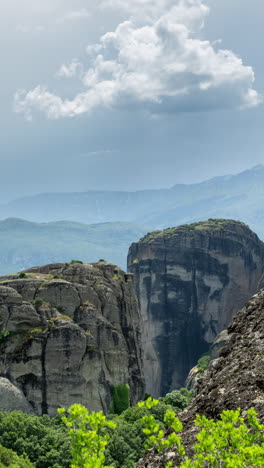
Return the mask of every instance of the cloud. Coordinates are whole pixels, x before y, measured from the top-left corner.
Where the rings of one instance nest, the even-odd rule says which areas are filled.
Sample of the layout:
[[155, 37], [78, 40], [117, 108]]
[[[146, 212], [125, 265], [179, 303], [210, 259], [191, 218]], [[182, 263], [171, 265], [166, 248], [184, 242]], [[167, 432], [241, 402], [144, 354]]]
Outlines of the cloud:
[[110, 155], [117, 152], [117, 150], [109, 149], [99, 149], [101, 150], [92, 151], [81, 154], [82, 157], [90, 157], [99, 156]]
[[45, 31], [45, 27], [41, 25], [30, 25], [18, 24], [16, 28], [17, 31], [23, 33], [23, 34], [32, 33], [40, 33], [44, 31]]
[[57, 21], [60, 23], [61, 23], [69, 21], [77, 20], [81, 19], [90, 18], [91, 14], [90, 13], [87, 9], [83, 8], [82, 9], [69, 11], [69, 12], [64, 15], [64, 16]]
[[[242, 59], [229, 50], [220, 49], [218, 43], [200, 39], [200, 32], [209, 11], [208, 7], [203, 0], [177, 0], [149, 0], [103, 0], [102, 8], [122, 8], [131, 16], [117, 26], [116, 30], [105, 34], [101, 37], [99, 43], [88, 47], [89, 57], [89, 67], [82, 75], [80, 84], [81, 90], [73, 100], [64, 100], [44, 87], [38, 86], [30, 92], [20, 91], [15, 95], [15, 111], [24, 113], [30, 119], [34, 109], [43, 112], [51, 119], [70, 117], [92, 112], [96, 107], [117, 108], [137, 108], [153, 115], [165, 113], [191, 112], [222, 108], [248, 108], [256, 106], [262, 101], [262, 97], [253, 88], [255, 77], [252, 67], [244, 65]], [[75, 72], [77, 65], [63, 68], [64, 77]]]
[[72, 78], [81, 74], [83, 70], [83, 66], [82, 65], [77, 59], [73, 59], [70, 63], [62, 65], [56, 74], [56, 77], [61, 78]]

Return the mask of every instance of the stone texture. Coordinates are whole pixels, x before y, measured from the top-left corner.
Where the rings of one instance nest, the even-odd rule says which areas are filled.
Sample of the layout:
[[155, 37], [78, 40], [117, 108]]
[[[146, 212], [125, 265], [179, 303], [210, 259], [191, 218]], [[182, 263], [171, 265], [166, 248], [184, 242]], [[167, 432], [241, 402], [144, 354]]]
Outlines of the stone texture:
[[[243, 309], [237, 312], [227, 331], [226, 343], [219, 353], [219, 357], [213, 360], [203, 378], [199, 382], [197, 395], [186, 410], [178, 415], [184, 425], [183, 440], [188, 453], [192, 453], [192, 449], [196, 433], [193, 423], [196, 414], [204, 415], [210, 418], [217, 418], [224, 409], [236, 410], [239, 406], [243, 411], [253, 407], [257, 410], [261, 423], [264, 424], [264, 288], [259, 293], [251, 298]], [[164, 466], [164, 459], [152, 449], [137, 466], [141, 468], [159, 468]], [[179, 462], [176, 451], [171, 450], [170, 458], [175, 465]]]
[[203, 377], [204, 372], [201, 371], [197, 365], [190, 370], [187, 378], [185, 382], [185, 387], [189, 390], [195, 392], [196, 392], [198, 385], [199, 380]]
[[206, 222], [151, 233], [130, 247], [128, 258], [128, 270], [136, 276], [136, 289], [144, 325], [143, 331], [144, 365], [147, 391], [157, 397], [183, 385], [190, 369], [194, 366], [203, 353], [207, 353], [216, 336], [229, 324], [235, 311], [245, 303], [263, 284], [263, 244], [247, 226], [240, 222], [219, 220], [210, 220]]
[[[0, 342], [0, 376], [9, 378], [12, 384], [28, 403], [28, 408], [33, 408], [35, 413], [55, 415], [59, 406], [67, 407], [74, 403], [80, 403], [92, 410], [108, 410], [111, 399], [111, 386], [129, 383], [131, 391], [131, 401], [134, 405], [144, 394], [144, 382], [142, 366], [141, 331], [142, 327], [132, 281], [118, 268], [104, 262], [96, 264], [83, 265], [79, 264], [56, 264], [33, 268], [26, 271], [24, 278], [14, 275], [0, 278], [0, 328], [2, 332]], [[0, 392], [0, 407], [6, 401], [5, 392]], [[11, 400], [9, 409], [16, 409]]]
[[20, 411], [29, 413], [34, 412], [32, 408], [25, 397], [22, 391], [20, 390], [7, 379], [0, 376], [0, 411]]

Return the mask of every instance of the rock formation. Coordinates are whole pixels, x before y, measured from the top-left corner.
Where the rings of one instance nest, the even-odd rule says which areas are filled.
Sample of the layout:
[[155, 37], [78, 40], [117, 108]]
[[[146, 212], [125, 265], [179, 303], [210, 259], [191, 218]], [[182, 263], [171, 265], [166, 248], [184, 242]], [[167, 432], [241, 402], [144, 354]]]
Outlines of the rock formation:
[[128, 270], [136, 276], [136, 289], [144, 325], [143, 331], [144, 365], [147, 391], [157, 397], [183, 385], [190, 369], [194, 366], [203, 353], [207, 352], [216, 337], [230, 322], [235, 311], [245, 303], [262, 285], [264, 249], [264, 245], [254, 233], [243, 223], [226, 220], [210, 220], [191, 225], [168, 229], [147, 234], [144, 238], [130, 247], [128, 258]]
[[[0, 410], [22, 409], [40, 414], [54, 415], [58, 407], [67, 407], [74, 403], [80, 403], [92, 410], [108, 410], [111, 399], [111, 386], [129, 383], [131, 391], [132, 404], [144, 396], [144, 384], [141, 354], [141, 323], [131, 278], [116, 267], [105, 262], [94, 264], [84, 265], [77, 263], [48, 265], [27, 270], [23, 273], [0, 278], [0, 377]], [[7, 398], [6, 388], [13, 397]]]
[[[188, 453], [190, 453], [194, 442], [197, 429], [194, 428], [193, 423], [196, 414], [204, 415], [210, 418], [217, 418], [224, 409], [235, 410], [239, 407], [244, 410], [254, 407], [258, 413], [260, 422], [264, 424], [264, 289], [249, 300], [244, 308], [237, 313], [227, 330], [224, 347], [220, 350], [218, 358], [211, 361], [210, 365], [198, 387], [198, 393], [188, 408], [178, 416], [184, 424], [183, 441]], [[164, 458], [157, 454], [152, 449], [138, 465], [139, 468], [159, 468], [164, 466]], [[171, 462], [178, 463], [176, 451], [170, 450], [169, 456]]]

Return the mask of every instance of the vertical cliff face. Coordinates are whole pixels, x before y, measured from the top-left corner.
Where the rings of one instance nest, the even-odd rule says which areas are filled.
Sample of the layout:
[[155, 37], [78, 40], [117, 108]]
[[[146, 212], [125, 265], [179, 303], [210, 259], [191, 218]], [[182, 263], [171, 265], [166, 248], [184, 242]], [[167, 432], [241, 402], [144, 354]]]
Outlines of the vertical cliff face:
[[151, 233], [130, 247], [128, 258], [128, 270], [136, 276], [136, 289], [144, 324], [143, 329], [144, 365], [147, 390], [158, 397], [171, 390], [183, 385], [189, 371], [195, 364], [200, 356], [209, 349], [217, 334], [229, 324], [235, 311], [261, 286], [263, 271], [263, 244], [247, 226], [239, 222], [223, 220], [212, 220], [205, 222]]
[[[244, 308], [236, 313], [233, 320], [222, 337], [223, 346], [218, 352], [218, 358], [211, 361], [208, 368], [203, 377], [199, 382], [196, 396], [188, 407], [179, 416], [184, 429], [181, 433], [182, 439], [187, 455], [193, 457], [194, 445], [197, 441], [196, 436], [198, 432], [198, 427], [194, 425], [195, 416], [199, 414], [212, 419], [218, 419], [223, 410], [236, 410], [240, 407], [243, 412], [251, 408], [255, 408], [258, 414], [260, 423], [264, 424], [264, 288], [259, 293], [255, 295], [246, 303]], [[136, 468], [164, 468], [164, 461], [171, 461], [175, 466], [179, 466], [180, 462], [177, 450], [171, 448], [165, 455], [152, 451], [147, 452], [144, 458], [139, 461]], [[217, 348], [220, 343], [215, 343]]]
[[[115, 266], [103, 262], [96, 264], [85, 265], [77, 264], [55, 264], [31, 269], [21, 275], [13, 275], [0, 279], [0, 373], [3, 390], [0, 394], [0, 409], [21, 409], [37, 413], [54, 415], [59, 406], [67, 407], [74, 403], [80, 403], [92, 410], [108, 410], [111, 399], [111, 386], [129, 383], [131, 391], [132, 404], [144, 396], [144, 382], [142, 366], [141, 331], [141, 321], [131, 279]], [[9, 388], [12, 398], [7, 401], [5, 388]], [[12, 407], [8, 407], [8, 401], [12, 402]]]

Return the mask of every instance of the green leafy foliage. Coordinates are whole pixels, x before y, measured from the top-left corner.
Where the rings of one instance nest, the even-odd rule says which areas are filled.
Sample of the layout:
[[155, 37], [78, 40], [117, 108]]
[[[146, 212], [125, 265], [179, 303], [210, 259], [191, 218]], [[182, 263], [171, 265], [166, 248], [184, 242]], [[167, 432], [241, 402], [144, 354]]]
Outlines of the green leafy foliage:
[[71, 260], [70, 264], [83, 264], [83, 261], [77, 260]]
[[[197, 442], [194, 447], [194, 455], [192, 459], [186, 456], [186, 452], [179, 434], [183, 428], [182, 424], [173, 411], [167, 411], [164, 419], [165, 425], [171, 429], [168, 436], [165, 438], [165, 433], [161, 426], [155, 422], [153, 416], [144, 416], [142, 420], [145, 426], [143, 431], [148, 437], [146, 447], [154, 447], [159, 452], [165, 452], [166, 449], [173, 448], [181, 460], [180, 466], [173, 468], [251, 468], [264, 466], [264, 425], [260, 424], [254, 409], [247, 410], [245, 418], [241, 416], [241, 409], [235, 411], [227, 410], [222, 412], [220, 420], [216, 421], [208, 419], [204, 416], [197, 415], [195, 425], [201, 430], [197, 435]], [[156, 401], [150, 398], [142, 404], [147, 408], [156, 405]], [[166, 464], [166, 468], [173, 467], [172, 461]]]
[[95, 412], [90, 413], [86, 408], [81, 405], [75, 404], [70, 407], [66, 414], [66, 409], [61, 409], [57, 412], [62, 415], [62, 420], [69, 429], [69, 434], [73, 442], [72, 446], [71, 455], [72, 455], [71, 468], [111, 468], [104, 465], [105, 457], [105, 449], [110, 437], [109, 433], [106, 430], [106, 428], [115, 429], [115, 423], [106, 419], [102, 412], [95, 413]]
[[112, 401], [110, 407], [110, 412], [116, 414], [120, 414], [129, 407], [130, 403], [130, 392], [129, 387], [127, 384], [121, 385], [115, 386], [112, 387]]
[[40, 306], [43, 305], [44, 301], [43, 298], [39, 297], [36, 297], [32, 302], [32, 304], [36, 306]]
[[[154, 446], [159, 453], [167, 449], [172, 447], [176, 447], [180, 455], [185, 455], [185, 450], [181, 443], [181, 437], [176, 434], [183, 429], [182, 423], [176, 416], [175, 411], [167, 410], [164, 417], [164, 423], [173, 430], [166, 438], [165, 435], [165, 431], [159, 422], [156, 421], [153, 415], [148, 414], [142, 418], [142, 421], [145, 426], [143, 430], [144, 434], [147, 436], [147, 440], [145, 446], [146, 449]], [[158, 406], [159, 401], [149, 397], [145, 402], [139, 403], [139, 407], [144, 408], [151, 409]]]
[[118, 281], [122, 281], [123, 279], [122, 275], [118, 274], [116, 274], [113, 276], [113, 280]]
[[25, 414], [18, 412], [9, 412], [11, 413], [0, 412], [0, 444], [6, 448], [12, 449], [19, 455], [26, 454], [31, 462], [35, 464], [37, 468], [46, 468], [50, 467], [57, 468], [65, 468], [69, 467], [71, 442], [70, 438], [64, 425], [58, 417], [52, 419], [47, 416], [40, 417], [33, 415]]
[[204, 373], [207, 368], [209, 364], [211, 358], [210, 355], [203, 355], [198, 361], [197, 365], [199, 370], [200, 371]]
[[106, 451], [106, 459], [107, 463], [112, 465], [117, 468], [130, 468], [134, 467], [136, 462], [144, 455], [145, 449], [146, 436], [143, 432], [144, 424], [142, 423], [142, 419], [147, 413], [146, 408], [130, 407], [123, 412], [120, 416], [112, 416], [117, 428], [111, 435]]
[[10, 331], [6, 330], [7, 329], [2, 329], [2, 331], [0, 333], [0, 344], [6, 340], [10, 335]]
[[23, 279], [24, 278], [26, 277], [26, 273], [22, 272], [19, 274], [19, 278]]
[[175, 390], [170, 393], [169, 393], [164, 397], [159, 399], [162, 401], [167, 405], [171, 405], [172, 406], [178, 411], [182, 410], [188, 406], [191, 401], [193, 397], [193, 392], [189, 391], [185, 388], [181, 388], [180, 390]]
[[6, 468], [4, 467], [15, 468], [33, 468], [36, 466], [30, 462], [27, 457], [20, 457], [13, 451], [4, 447], [0, 446], [0, 468]]
[[108, 416], [113, 419], [116, 424], [116, 430], [111, 434], [106, 451], [106, 458], [107, 464], [110, 464], [117, 468], [133, 468], [138, 460], [144, 455], [147, 445], [148, 436], [143, 431], [145, 425], [142, 418], [151, 416], [155, 424], [159, 425], [161, 429], [166, 429], [163, 421], [166, 411], [173, 409], [171, 405], [167, 405], [161, 400], [157, 400], [157, 405], [150, 405], [150, 407], [146, 407], [144, 402], [141, 402], [138, 406], [130, 407], [124, 411], [119, 416], [115, 415]]
[[[167, 396], [169, 401], [173, 401], [170, 393], [161, 401], [150, 398], [134, 407], [128, 408], [120, 415], [104, 416], [102, 412], [91, 413], [81, 405], [73, 405], [67, 412], [63, 409], [59, 410], [61, 417], [51, 419], [47, 416], [40, 417], [18, 413], [0, 413], [0, 468], [8, 467], [13, 468], [70, 468], [134, 468], [137, 462], [144, 454], [145, 449], [153, 446], [158, 453], [165, 455], [166, 450], [171, 449], [178, 455], [179, 463], [176, 468], [258, 468], [264, 466], [264, 425], [260, 423], [254, 408], [242, 413], [240, 409], [233, 411], [223, 411], [219, 420], [215, 421], [198, 415], [194, 421], [198, 430], [196, 443], [193, 448], [193, 456], [188, 458], [181, 436], [183, 426], [172, 406], [163, 401]], [[165, 456], [162, 461], [167, 468], [173, 468], [173, 462], [165, 463]], [[186, 389], [180, 389], [180, 395], [190, 396]]]

